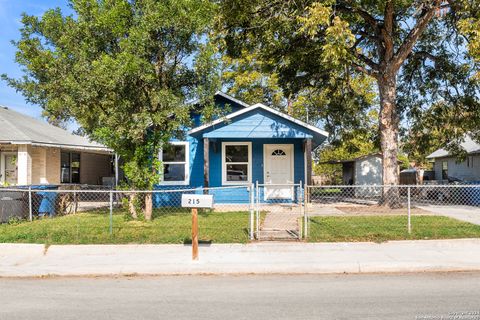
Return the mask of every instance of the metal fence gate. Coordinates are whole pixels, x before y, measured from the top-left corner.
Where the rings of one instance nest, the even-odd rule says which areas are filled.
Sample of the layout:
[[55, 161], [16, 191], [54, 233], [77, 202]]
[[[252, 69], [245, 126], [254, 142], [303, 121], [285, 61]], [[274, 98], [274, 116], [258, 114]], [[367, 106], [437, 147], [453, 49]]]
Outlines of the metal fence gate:
[[297, 184], [260, 184], [257, 182], [255, 186], [255, 239], [262, 241], [273, 241], [298, 240], [302, 239], [303, 235], [304, 205], [304, 190], [301, 183]]

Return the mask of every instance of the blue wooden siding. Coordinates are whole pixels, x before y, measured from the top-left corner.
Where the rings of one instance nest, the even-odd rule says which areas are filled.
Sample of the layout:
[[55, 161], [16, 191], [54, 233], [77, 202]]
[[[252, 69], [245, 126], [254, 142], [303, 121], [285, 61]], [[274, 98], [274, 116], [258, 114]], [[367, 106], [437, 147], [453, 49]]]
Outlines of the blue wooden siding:
[[262, 109], [256, 109], [249, 112], [238, 116], [230, 122], [219, 124], [203, 131], [203, 136], [209, 138], [299, 138], [303, 139], [308, 138], [313, 138], [309, 130], [286, 119], [278, 116]]
[[264, 144], [294, 144], [294, 179], [296, 184], [304, 180], [304, 163], [303, 140], [297, 139], [216, 139], [211, 141], [211, 145], [215, 144], [215, 147], [211, 147], [209, 152], [210, 168], [210, 172], [209, 176], [210, 186], [215, 187], [222, 186], [222, 176], [221, 172], [222, 168], [221, 149], [222, 142], [252, 142], [252, 183], [257, 181], [262, 185], [264, 182], [264, 170], [263, 155]]
[[[300, 181], [304, 181], [305, 170], [304, 163], [303, 140], [299, 139], [214, 139], [211, 144], [216, 144], [215, 148], [210, 148], [209, 154], [210, 166], [209, 179], [211, 187], [218, 187], [222, 186], [222, 142], [252, 142], [252, 183], [259, 182], [257, 183], [264, 184], [264, 144], [294, 144], [294, 183], [300, 183]], [[218, 192], [217, 201], [223, 202], [227, 202], [231, 201], [236, 203], [245, 201], [248, 202], [248, 192], [244, 189], [234, 189], [232, 192], [236, 191], [237, 196], [233, 197], [229, 192]]]
[[[252, 143], [252, 182], [264, 183], [264, 169], [263, 156], [264, 144], [293, 144], [294, 148], [294, 183], [304, 182], [305, 169], [304, 164], [303, 139], [215, 139], [210, 141], [209, 159], [211, 164], [209, 166], [210, 170], [209, 177], [210, 187], [222, 187], [222, 142], [228, 142], [239, 141]], [[197, 188], [203, 187], [203, 141], [194, 137], [188, 136], [187, 140], [190, 148], [190, 181], [189, 185], [157, 185], [156, 190], [171, 190]], [[249, 199], [248, 191], [244, 188], [230, 189], [215, 190], [211, 191], [217, 203], [248, 203]], [[181, 192], [177, 193], [156, 194], [154, 200], [156, 206], [165, 206], [168, 204], [180, 204]]]

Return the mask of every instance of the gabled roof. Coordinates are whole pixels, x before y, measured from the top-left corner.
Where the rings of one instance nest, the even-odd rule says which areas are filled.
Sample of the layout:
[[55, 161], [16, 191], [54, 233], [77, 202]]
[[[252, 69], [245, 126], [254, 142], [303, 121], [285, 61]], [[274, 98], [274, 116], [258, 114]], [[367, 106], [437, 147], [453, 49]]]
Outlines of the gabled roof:
[[[476, 153], [480, 153], [480, 144], [472, 140], [470, 136], [466, 134], [464, 141], [459, 145], [469, 154]], [[431, 154], [426, 157], [429, 159], [438, 158], [450, 156], [450, 152], [443, 148], [437, 150]]]
[[[240, 100], [235, 98], [232, 96], [221, 91], [216, 91], [218, 92], [215, 92], [214, 96], [218, 96], [237, 104], [242, 107], [249, 107], [250, 105]], [[195, 100], [190, 103], [190, 104], [194, 105], [199, 103], [199, 100]]]
[[190, 130], [188, 133], [193, 134], [201, 132], [217, 125], [222, 124], [227, 121], [258, 109], [266, 111], [274, 115], [287, 120], [290, 122], [307, 129], [309, 131], [324, 138], [328, 137], [328, 133], [325, 131], [319, 128], [304, 122], [272, 108], [266, 106], [260, 103], [258, 103], [227, 115], [226, 116]]
[[84, 137], [72, 134], [67, 131], [44, 122], [25, 115], [11, 110], [6, 107], [0, 106], [0, 143], [17, 144], [27, 144], [39, 146], [79, 149], [95, 151], [111, 152], [111, 150], [101, 144], [91, 141]]
[[251, 106], [250, 105], [244, 102], [233, 97], [232, 96], [220, 91], [218, 91], [213, 95], [216, 96], [220, 96], [237, 104], [246, 108], [247, 107]]

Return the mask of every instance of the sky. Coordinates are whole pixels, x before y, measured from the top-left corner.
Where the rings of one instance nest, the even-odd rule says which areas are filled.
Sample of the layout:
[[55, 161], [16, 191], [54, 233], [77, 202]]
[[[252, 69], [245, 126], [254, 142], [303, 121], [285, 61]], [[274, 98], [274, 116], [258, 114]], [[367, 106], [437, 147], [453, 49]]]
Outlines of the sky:
[[[20, 66], [14, 62], [16, 49], [10, 41], [20, 39], [21, 15], [24, 12], [31, 15], [41, 16], [47, 10], [53, 8], [60, 7], [62, 11], [69, 12], [67, 0], [0, 0], [0, 75], [5, 73], [10, 77], [18, 78], [22, 76], [22, 72]], [[22, 95], [7, 85], [4, 81], [0, 80], [0, 105], [9, 107], [11, 109], [39, 119], [41, 119], [41, 108], [27, 103]]]

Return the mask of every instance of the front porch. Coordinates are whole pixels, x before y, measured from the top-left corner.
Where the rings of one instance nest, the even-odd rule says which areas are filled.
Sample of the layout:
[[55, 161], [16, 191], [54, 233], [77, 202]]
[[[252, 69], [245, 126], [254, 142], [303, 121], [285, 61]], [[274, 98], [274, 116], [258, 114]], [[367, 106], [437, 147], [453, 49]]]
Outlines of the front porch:
[[80, 148], [70, 147], [44, 146], [25, 144], [0, 144], [0, 185], [8, 186], [23, 185], [52, 185], [71, 184], [94, 185], [114, 185], [117, 174], [115, 174], [115, 160], [114, 156], [111, 152], [102, 150], [85, 150]]

